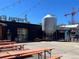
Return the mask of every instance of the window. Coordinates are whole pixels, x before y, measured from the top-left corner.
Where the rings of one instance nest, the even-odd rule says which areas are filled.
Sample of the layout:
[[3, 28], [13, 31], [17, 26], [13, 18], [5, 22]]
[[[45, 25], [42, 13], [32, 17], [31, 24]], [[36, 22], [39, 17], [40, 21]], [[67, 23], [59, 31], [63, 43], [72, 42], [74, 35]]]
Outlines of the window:
[[27, 29], [23, 28], [19, 28], [17, 29], [18, 39], [21, 41], [26, 41], [26, 40], [28, 36], [28, 34], [27, 36], [28, 32]]

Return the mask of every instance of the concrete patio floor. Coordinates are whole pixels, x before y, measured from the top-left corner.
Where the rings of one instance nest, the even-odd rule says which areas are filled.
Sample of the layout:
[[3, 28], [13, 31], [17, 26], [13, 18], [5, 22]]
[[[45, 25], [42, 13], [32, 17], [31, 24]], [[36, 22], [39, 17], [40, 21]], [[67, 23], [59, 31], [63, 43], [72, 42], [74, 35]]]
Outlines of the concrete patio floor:
[[[55, 49], [52, 50], [52, 55], [55, 54], [59, 54], [63, 56], [61, 59], [79, 59], [79, 42], [53, 42], [55, 41], [48, 42], [42, 41], [44, 42], [35, 42], [25, 43], [21, 43], [26, 45], [23, 47], [31, 49], [38, 48], [44, 47], [42, 48], [46, 47], [50, 47]], [[32, 57], [34, 58], [30, 57], [32, 58], [26, 58], [29, 59], [38, 59], [34, 57], [36, 56]]]

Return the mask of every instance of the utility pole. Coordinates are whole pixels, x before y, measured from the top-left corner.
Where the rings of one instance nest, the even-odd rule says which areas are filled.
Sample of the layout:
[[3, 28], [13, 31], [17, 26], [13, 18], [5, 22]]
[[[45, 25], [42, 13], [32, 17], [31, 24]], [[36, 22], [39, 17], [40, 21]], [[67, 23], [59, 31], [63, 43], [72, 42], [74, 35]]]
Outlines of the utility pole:
[[27, 14], [25, 14], [25, 22], [27, 22]]

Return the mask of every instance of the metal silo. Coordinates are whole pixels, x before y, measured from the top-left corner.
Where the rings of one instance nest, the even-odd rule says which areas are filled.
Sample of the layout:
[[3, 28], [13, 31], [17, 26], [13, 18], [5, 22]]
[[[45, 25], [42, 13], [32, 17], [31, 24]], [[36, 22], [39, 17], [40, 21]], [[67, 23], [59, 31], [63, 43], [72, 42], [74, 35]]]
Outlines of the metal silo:
[[49, 14], [45, 16], [42, 21], [42, 30], [46, 32], [47, 33], [53, 33], [56, 29], [57, 21], [55, 16], [50, 14]]
[[42, 29], [46, 34], [46, 35], [50, 36], [55, 32], [57, 23], [57, 20], [55, 16], [50, 14], [48, 14], [43, 18], [42, 23]]

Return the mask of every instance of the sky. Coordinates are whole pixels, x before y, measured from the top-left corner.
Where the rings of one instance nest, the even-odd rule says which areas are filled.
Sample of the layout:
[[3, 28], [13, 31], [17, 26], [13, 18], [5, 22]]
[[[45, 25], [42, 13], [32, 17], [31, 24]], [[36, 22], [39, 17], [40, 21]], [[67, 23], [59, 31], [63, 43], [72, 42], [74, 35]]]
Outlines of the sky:
[[[14, 17], [18, 17], [22, 18], [26, 15], [24, 14], [27, 14], [27, 18], [29, 22], [34, 24], [38, 24], [42, 22], [42, 18], [46, 15], [48, 14], [52, 14], [56, 16], [57, 20], [57, 24], [68, 24], [68, 23], [71, 19], [71, 15], [70, 15], [66, 17], [64, 15], [68, 13], [71, 13], [72, 12], [72, 8], [75, 8], [76, 12], [77, 11], [79, 10], [79, 0], [0, 0], [0, 15], [5, 15]], [[76, 14], [74, 18], [75, 20], [75, 22], [79, 22], [79, 12], [76, 13]]]

